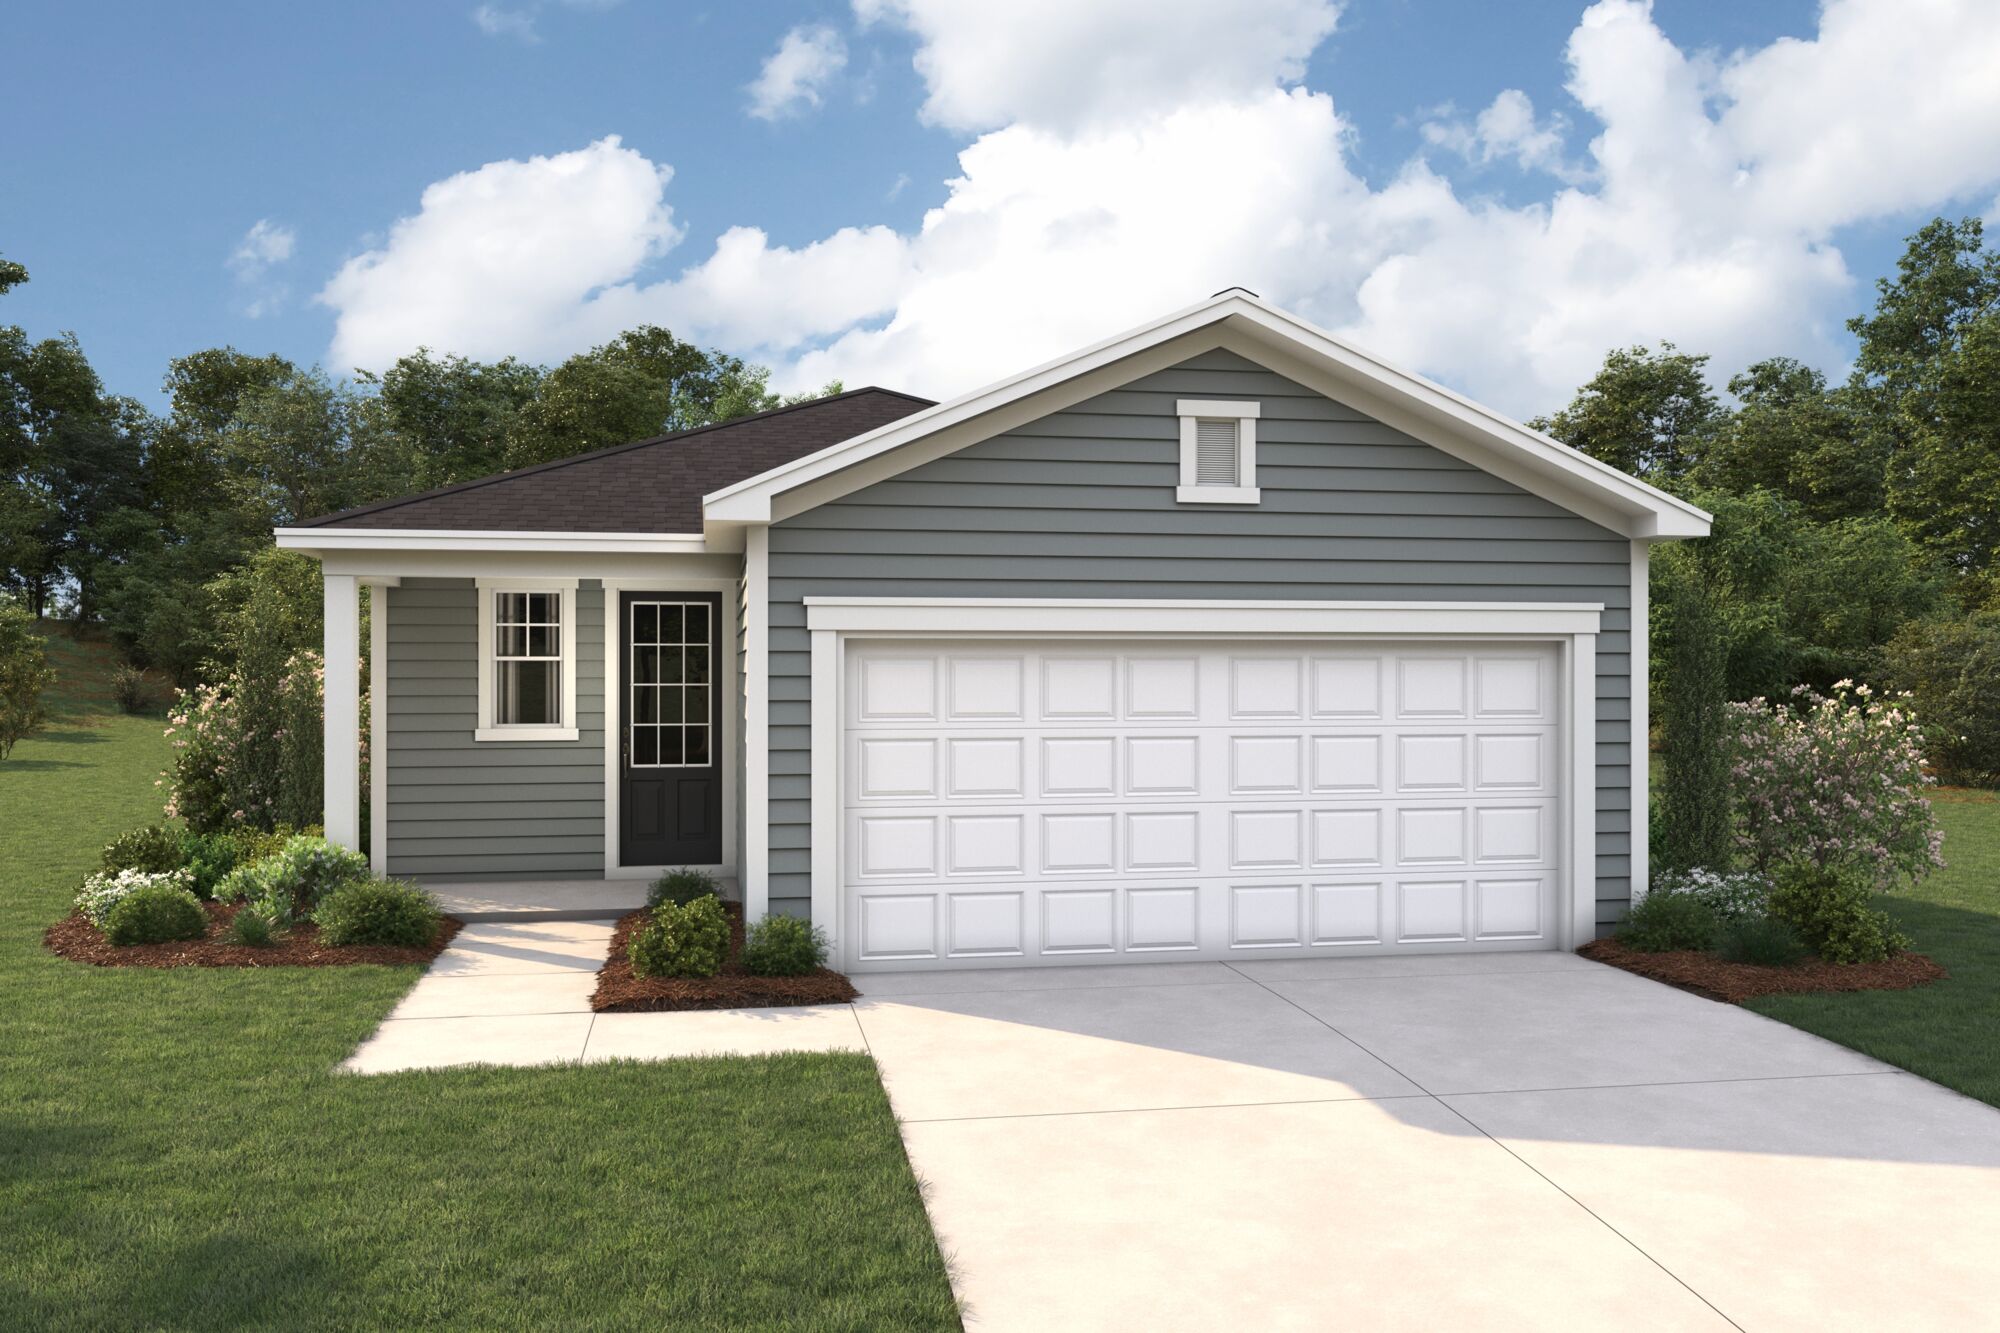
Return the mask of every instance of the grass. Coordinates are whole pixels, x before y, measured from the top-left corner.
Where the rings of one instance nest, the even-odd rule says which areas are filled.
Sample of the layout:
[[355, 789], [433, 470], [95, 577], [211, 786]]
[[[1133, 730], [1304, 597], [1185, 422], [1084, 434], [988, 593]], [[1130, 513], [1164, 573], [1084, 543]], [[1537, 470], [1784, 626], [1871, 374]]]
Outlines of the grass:
[[1922, 951], [1946, 965], [1950, 978], [1911, 991], [1768, 997], [1750, 1002], [1747, 1007], [1911, 1071], [1993, 1105], [2000, 1106], [2000, 954], [2000, 792], [1944, 791], [1936, 797], [1948, 865], [1917, 888], [1880, 899]]
[[523, 1070], [471, 1069], [361, 1078], [331, 1072], [415, 980], [415, 968], [148, 971], [86, 968], [45, 954], [38, 939], [110, 836], [159, 816], [154, 778], [167, 759], [158, 719], [119, 716], [99, 694], [90, 648], [56, 643], [68, 667], [52, 727], [0, 764], [0, 1293], [0, 1326], [62, 1329], [492, 1327], [958, 1328], [944, 1268], [872, 1062], [863, 1056], [811, 1055]]

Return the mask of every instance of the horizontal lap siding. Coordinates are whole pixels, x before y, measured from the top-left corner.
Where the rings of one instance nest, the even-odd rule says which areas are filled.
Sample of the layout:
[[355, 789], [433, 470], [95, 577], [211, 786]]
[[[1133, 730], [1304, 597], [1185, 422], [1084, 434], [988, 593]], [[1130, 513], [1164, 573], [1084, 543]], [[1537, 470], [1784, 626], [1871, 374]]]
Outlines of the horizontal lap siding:
[[477, 715], [477, 590], [470, 580], [410, 579], [389, 592], [388, 728], [389, 872], [439, 882], [485, 879], [599, 876], [604, 869], [603, 593], [588, 582], [578, 589], [576, 608], [578, 742], [474, 742]]
[[[869, 596], [1530, 601], [1602, 602], [1606, 607], [1597, 658], [1597, 892], [1600, 921], [1614, 920], [1629, 897], [1629, 545], [1625, 539], [1230, 353], [1218, 350], [773, 525], [771, 541], [770, 894], [773, 908], [805, 915], [810, 893], [810, 653], [803, 602], [806, 596]], [[1257, 430], [1259, 505], [1246, 509], [1182, 506], [1173, 499], [1178, 479], [1178, 397], [1255, 399], [1262, 405]]]

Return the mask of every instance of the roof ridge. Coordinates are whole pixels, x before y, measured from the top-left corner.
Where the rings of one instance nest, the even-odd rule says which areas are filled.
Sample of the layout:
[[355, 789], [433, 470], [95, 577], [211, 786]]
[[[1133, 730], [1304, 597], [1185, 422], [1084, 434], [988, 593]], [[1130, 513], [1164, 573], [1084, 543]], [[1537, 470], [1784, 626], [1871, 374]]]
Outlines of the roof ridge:
[[748, 415], [661, 434], [467, 480], [408, 495], [393, 497], [315, 516], [296, 523], [296, 527], [315, 527], [370, 514], [382, 513], [403, 506], [639, 449], [669, 443], [809, 409], [819, 408], [868, 394], [898, 398], [925, 406], [935, 406], [934, 401], [872, 384], [836, 394], [784, 405]]

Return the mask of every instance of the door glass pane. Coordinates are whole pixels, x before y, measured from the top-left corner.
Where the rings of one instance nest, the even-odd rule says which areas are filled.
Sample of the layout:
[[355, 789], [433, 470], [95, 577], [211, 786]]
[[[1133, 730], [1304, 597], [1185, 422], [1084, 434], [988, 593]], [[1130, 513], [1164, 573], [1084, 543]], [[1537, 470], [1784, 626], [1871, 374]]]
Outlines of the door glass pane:
[[691, 726], [686, 729], [686, 762], [690, 765], [705, 765], [710, 762], [708, 750], [708, 728], [704, 726]]
[[683, 654], [687, 651], [677, 646], [663, 646], [658, 651], [657, 681], [663, 684], [680, 684], [683, 680]]
[[714, 666], [710, 637], [715, 627], [712, 611], [705, 603], [660, 602], [630, 603], [630, 708], [627, 724], [632, 733], [631, 761], [636, 767], [707, 766], [714, 762], [710, 688]]
[[658, 762], [657, 728], [650, 726], [635, 726], [631, 728], [632, 759], [635, 766], [656, 766]]
[[660, 616], [660, 643], [677, 644], [682, 641], [682, 608], [676, 604], [661, 607]]
[[684, 688], [679, 687], [658, 687], [660, 696], [660, 721], [670, 723], [678, 723], [684, 720], [683, 713]]
[[685, 609], [684, 641], [693, 644], [706, 644], [709, 638], [708, 623], [709, 608], [704, 605], [689, 605]]
[[683, 649], [686, 671], [686, 681], [690, 684], [707, 684], [709, 679], [709, 649], [705, 646], [690, 647]]
[[654, 604], [644, 603], [633, 606], [633, 625], [632, 640], [636, 644], [657, 642], [657, 609]]
[[660, 751], [659, 763], [663, 765], [679, 765], [684, 764], [681, 728], [669, 726], [660, 729]]
[[705, 722], [709, 716], [709, 690], [704, 687], [690, 686], [684, 690], [685, 714], [680, 720], [691, 722]]

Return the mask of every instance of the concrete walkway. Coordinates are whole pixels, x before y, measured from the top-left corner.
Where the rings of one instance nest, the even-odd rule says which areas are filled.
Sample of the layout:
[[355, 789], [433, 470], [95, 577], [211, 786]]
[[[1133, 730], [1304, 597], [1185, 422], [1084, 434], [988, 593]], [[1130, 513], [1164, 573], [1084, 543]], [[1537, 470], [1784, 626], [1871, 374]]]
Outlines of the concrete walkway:
[[371, 1074], [479, 1063], [521, 1065], [615, 1059], [663, 1059], [704, 1053], [751, 1054], [793, 1050], [865, 1050], [855, 1013], [848, 1007], [716, 1011], [672, 1014], [593, 1014], [588, 1004], [613, 931], [609, 922], [544, 921], [492, 922], [467, 925], [370, 1038], [341, 1067], [348, 1072]]
[[477, 1062], [515, 1064], [796, 1050], [869, 1050], [878, 1061], [972, 1330], [1387, 1329], [1954, 1329], [1992, 1326], [2000, 1297], [2000, 1112], [1785, 1026], [1564, 954], [1532, 954], [887, 974], [856, 979], [865, 997], [852, 1007], [592, 1016], [587, 1002], [611, 932], [608, 923], [529, 922], [470, 925], [345, 1067], [364, 1074]]
[[1950, 1329], [1993, 1326], [2000, 1290], [2000, 1112], [1796, 1030], [1564, 954], [882, 975], [860, 979], [859, 1021], [888, 1086], [972, 1329]]

